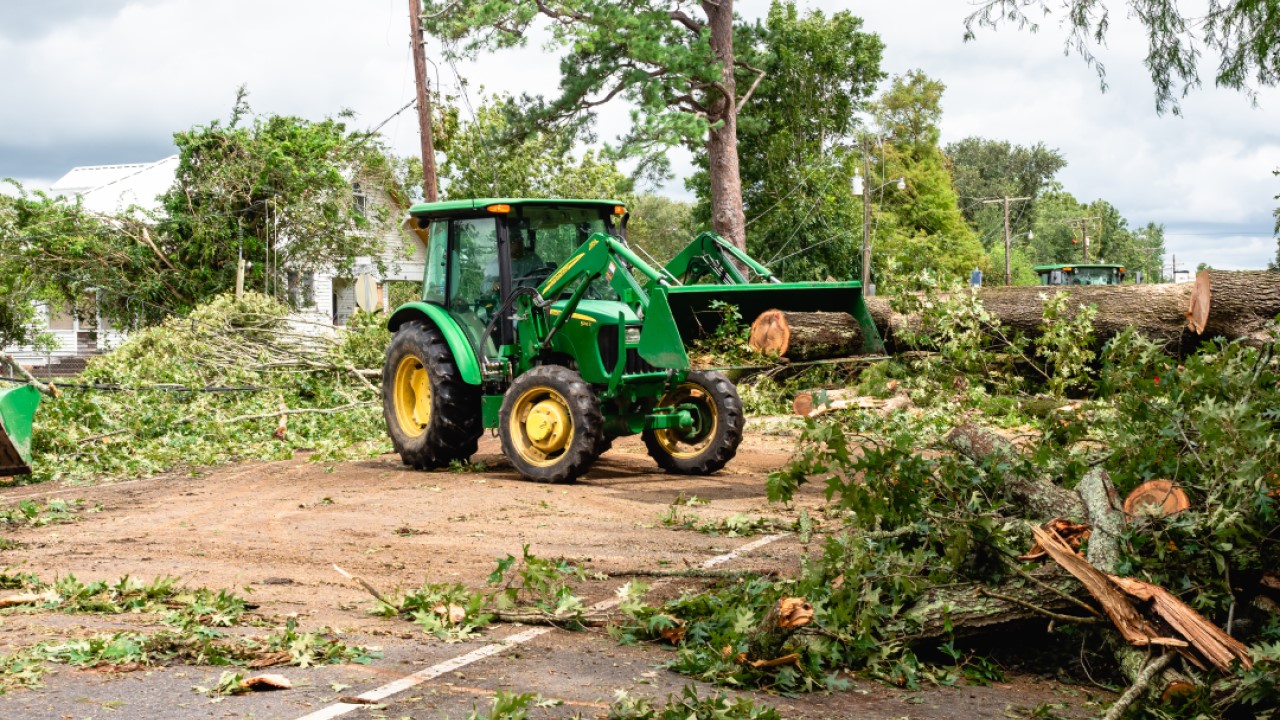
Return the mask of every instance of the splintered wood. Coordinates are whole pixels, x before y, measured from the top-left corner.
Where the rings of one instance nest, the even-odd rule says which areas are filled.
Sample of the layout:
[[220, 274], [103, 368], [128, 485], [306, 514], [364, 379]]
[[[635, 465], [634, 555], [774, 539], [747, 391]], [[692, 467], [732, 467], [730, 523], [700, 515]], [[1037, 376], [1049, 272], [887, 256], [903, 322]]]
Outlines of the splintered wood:
[[1234, 660], [1238, 660], [1246, 669], [1252, 666], [1247, 648], [1179, 600], [1164, 588], [1134, 579], [1112, 575], [1108, 578], [1130, 596], [1141, 601], [1152, 603], [1152, 610], [1216, 667], [1221, 670], [1228, 670]]
[[[1103, 608], [1125, 640], [1135, 646], [1161, 646], [1177, 648], [1192, 648], [1220, 670], [1228, 670], [1236, 660], [1246, 669], [1252, 666], [1247, 647], [1204, 618], [1164, 588], [1134, 579], [1103, 573], [1077, 554], [1070, 544], [1055, 530], [1052, 522], [1049, 527], [1031, 527], [1037, 546], [1041, 548], [1061, 566], [1078, 579]], [[1140, 612], [1135, 601], [1145, 608], [1180, 637], [1168, 637]]]
[[1178, 639], [1164, 637], [1140, 614], [1127, 597], [1105, 574], [1095, 568], [1075, 552], [1068, 543], [1052, 530], [1033, 526], [1032, 532], [1037, 544], [1060, 565], [1079, 580], [1094, 598], [1098, 600], [1107, 614], [1126, 641], [1135, 646], [1159, 645], [1177, 647], [1184, 647], [1188, 644]]

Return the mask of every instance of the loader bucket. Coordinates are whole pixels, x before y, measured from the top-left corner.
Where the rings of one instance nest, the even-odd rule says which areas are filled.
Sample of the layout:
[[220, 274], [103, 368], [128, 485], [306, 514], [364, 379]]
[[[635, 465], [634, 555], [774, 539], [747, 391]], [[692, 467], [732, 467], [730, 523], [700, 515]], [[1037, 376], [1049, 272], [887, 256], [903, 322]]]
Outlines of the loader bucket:
[[884, 346], [864, 301], [861, 282], [846, 282], [715, 285], [692, 285], [667, 288], [668, 302], [677, 328], [686, 343], [713, 333], [720, 323], [722, 315], [711, 308], [712, 301], [718, 300], [737, 307], [743, 323], [749, 325], [764, 312], [772, 309], [796, 312], [844, 312], [850, 314], [861, 326], [865, 353], [883, 353]]
[[32, 427], [34, 415], [40, 400], [39, 392], [33, 386], [21, 386], [0, 391], [0, 476], [9, 476], [30, 474]]

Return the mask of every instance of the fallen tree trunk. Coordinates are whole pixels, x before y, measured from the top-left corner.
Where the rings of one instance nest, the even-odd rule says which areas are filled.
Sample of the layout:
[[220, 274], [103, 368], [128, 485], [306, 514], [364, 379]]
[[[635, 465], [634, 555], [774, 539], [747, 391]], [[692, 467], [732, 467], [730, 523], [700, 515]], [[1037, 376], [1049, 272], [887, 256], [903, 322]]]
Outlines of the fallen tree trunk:
[[[1001, 324], [1007, 337], [1017, 332], [1032, 338], [1041, 334], [1044, 303], [1061, 291], [1071, 297], [1067, 317], [1074, 317], [1081, 307], [1094, 306], [1097, 312], [1094, 324], [1096, 345], [1100, 345], [1131, 327], [1174, 352], [1192, 351], [1203, 341], [1217, 337], [1258, 345], [1268, 341], [1267, 327], [1280, 312], [1280, 273], [1268, 271], [1202, 271], [1193, 283], [1111, 286], [1046, 286], [981, 288], [977, 293], [988, 313]], [[895, 313], [888, 298], [870, 297], [865, 299], [873, 320], [891, 352], [911, 348], [905, 332], [928, 334], [918, 313]]]
[[969, 636], [989, 631], [995, 628], [1034, 621], [1052, 622], [1096, 623], [1098, 618], [1082, 615], [1078, 602], [1071, 598], [1081, 590], [1079, 584], [1067, 574], [1040, 569], [1033, 577], [1039, 584], [1016, 579], [994, 587], [972, 584], [932, 588], [903, 615], [907, 626], [904, 639], [910, 642], [919, 642], [951, 636]]
[[762, 354], [784, 357], [793, 361], [801, 361], [849, 357], [863, 352], [862, 329], [850, 314], [835, 312], [794, 312], [768, 309], [752, 323], [749, 339], [751, 347]]
[[[1124, 518], [1115, 490], [1105, 470], [1095, 469], [1086, 474], [1074, 493], [1043, 479], [1017, 475], [1007, 484], [1006, 491], [1013, 503], [1020, 503], [1034, 516], [1046, 517], [1067, 516], [1085, 520], [1092, 528], [1088, 544], [1088, 562], [1104, 573], [1113, 573], [1120, 554], [1119, 541]], [[975, 462], [985, 462], [995, 459], [1012, 466], [1020, 451], [1011, 443], [991, 430], [967, 423], [953, 429], [946, 439], [951, 446]], [[1118, 666], [1131, 683], [1138, 684], [1151, 659], [1149, 652], [1135, 648], [1113, 631], [1108, 633], [1110, 645]], [[1158, 674], [1145, 683], [1151, 696], [1166, 703], [1195, 689], [1195, 684], [1185, 675], [1171, 668], [1160, 668]], [[1069, 592], [1077, 592], [1080, 584], [1069, 582]]]
[[1280, 313], [1280, 272], [1268, 271], [1252, 271], [1234, 272], [1207, 270], [1199, 273], [1195, 282], [1189, 313], [1192, 328], [1210, 338], [1244, 339], [1248, 343], [1261, 345], [1269, 341], [1268, 327]]
[[1013, 444], [993, 431], [973, 424], [963, 424], [950, 431], [944, 439], [948, 444], [962, 455], [977, 463], [984, 463], [996, 460], [1010, 467], [1010, 471], [1005, 478], [1004, 491], [1013, 504], [1024, 509], [1029, 518], [1041, 521], [1060, 516], [1081, 519], [1086, 517], [1085, 506], [1079, 494], [1038, 478], [1030, 477], [1016, 470], [1021, 453]]

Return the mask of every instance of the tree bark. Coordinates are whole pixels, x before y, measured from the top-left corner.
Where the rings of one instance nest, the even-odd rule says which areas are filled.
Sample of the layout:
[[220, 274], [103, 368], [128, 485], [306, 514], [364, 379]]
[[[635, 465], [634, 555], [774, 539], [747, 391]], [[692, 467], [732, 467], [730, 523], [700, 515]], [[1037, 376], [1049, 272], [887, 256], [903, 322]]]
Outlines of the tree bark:
[[[1011, 502], [1025, 510], [1029, 519], [1044, 521], [1055, 517], [1086, 518], [1086, 506], [1078, 494], [1047, 481], [1026, 476], [1014, 470], [1005, 479], [1004, 491]], [[1021, 453], [1013, 444], [993, 431], [973, 424], [964, 424], [956, 427], [946, 435], [945, 441], [962, 455], [978, 463], [986, 462], [994, 458], [1011, 467], [1015, 467]]]
[[791, 312], [769, 309], [752, 323], [749, 343], [754, 350], [763, 354], [784, 357], [793, 361], [800, 361], [846, 357], [861, 353], [863, 348], [862, 330], [850, 314], [835, 312]]
[[910, 642], [919, 642], [953, 635], [957, 637], [971, 636], [1004, 626], [1035, 621], [1093, 621], [1084, 617], [1079, 607], [1067, 597], [1079, 592], [1079, 585], [1067, 574], [1047, 570], [1038, 573], [1038, 579], [1059, 592], [1053, 592], [1018, 579], [991, 588], [975, 583], [931, 589], [903, 614], [909, 628], [904, 639]]
[[717, 92], [720, 98], [710, 103], [710, 122], [720, 123], [709, 131], [707, 145], [713, 230], [739, 248], [745, 250], [745, 216], [742, 204], [742, 193], [737, 135], [737, 99], [735, 75], [733, 0], [703, 0], [702, 7], [707, 17], [712, 50], [720, 60], [723, 69], [719, 87], [710, 91], [712, 98]]
[[[1193, 283], [1113, 286], [1051, 286], [983, 288], [977, 292], [986, 310], [1002, 325], [1007, 336], [1019, 332], [1029, 337], [1040, 335], [1044, 303], [1060, 291], [1072, 297], [1067, 317], [1074, 317], [1079, 308], [1092, 305], [1098, 310], [1094, 324], [1095, 342], [1099, 346], [1131, 327], [1175, 352], [1192, 352], [1202, 341], [1217, 337], [1258, 345], [1268, 341], [1267, 327], [1280, 313], [1280, 273], [1265, 271], [1232, 272], [1204, 270]], [[903, 336], [904, 331], [927, 332], [919, 315], [894, 312], [887, 297], [865, 298], [875, 324], [891, 351], [912, 347]]]

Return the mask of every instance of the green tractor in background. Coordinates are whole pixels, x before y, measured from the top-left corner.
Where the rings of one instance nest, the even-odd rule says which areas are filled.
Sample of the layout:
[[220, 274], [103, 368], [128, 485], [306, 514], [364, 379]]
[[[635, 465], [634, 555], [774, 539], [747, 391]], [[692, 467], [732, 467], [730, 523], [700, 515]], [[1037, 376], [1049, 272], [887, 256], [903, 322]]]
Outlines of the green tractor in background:
[[665, 267], [655, 269], [626, 244], [627, 211], [621, 203], [607, 200], [481, 199], [419, 204], [410, 211], [415, 223], [430, 232], [422, 300], [398, 307], [387, 324], [394, 335], [386, 356], [382, 386], [384, 414], [391, 440], [406, 464], [422, 470], [470, 459], [485, 428], [497, 429], [504, 453], [524, 479], [546, 482], [568, 482], [585, 473], [616, 437], [640, 434], [649, 453], [666, 472], [707, 475], [724, 467], [734, 456], [743, 437], [744, 410], [734, 385], [721, 371], [692, 369], [684, 344], [714, 331], [723, 316], [708, 307], [714, 299], [736, 306], [746, 323], [768, 309], [848, 312], [860, 322], [870, 352], [883, 349], [857, 282], [781, 283], [771, 272], [714, 233], [703, 233]]

